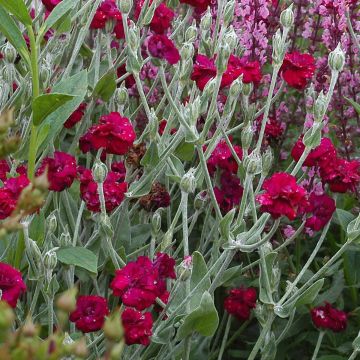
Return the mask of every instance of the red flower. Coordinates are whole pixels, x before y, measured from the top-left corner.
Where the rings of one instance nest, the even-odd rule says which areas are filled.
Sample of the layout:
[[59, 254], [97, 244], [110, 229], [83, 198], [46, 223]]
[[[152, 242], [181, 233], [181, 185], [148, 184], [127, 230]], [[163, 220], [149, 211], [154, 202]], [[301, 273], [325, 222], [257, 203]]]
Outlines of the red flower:
[[[243, 75], [243, 83], [258, 83], [261, 79], [262, 76], [259, 62], [250, 62], [245, 58], [240, 58], [230, 55], [227, 67], [227, 69], [223, 75], [220, 88], [224, 88], [230, 86], [234, 80], [235, 80], [241, 75]], [[199, 89], [202, 91], [207, 83], [216, 76], [217, 72], [214, 59], [210, 59], [204, 55], [198, 54], [195, 63], [191, 76], [191, 80], [195, 81]]]
[[315, 61], [313, 56], [309, 54], [302, 54], [298, 52], [292, 52], [285, 55], [284, 61], [281, 67], [280, 71], [284, 80], [286, 81], [288, 85], [294, 88], [299, 90], [303, 90], [306, 86], [309, 79], [311, 79], [314, 74], [315, 70]]
[[329, 329], [335, 332], [339, 332], [345, 330], [347, 325], [347, 314], [342, 311], [332, 307], [329, 303], [325, 302], [325, 306], [320, 306], [312, 309], [311, 312], [312, 321], [317, 328]]
[[146, 346], [150, 344], [150, 337], [152, 334], [152, 328], [153, 322], [151, 313], [149, 312], [142, 313], [130, 308], [126, 308], [121, 315], [122, 324], [124, 328], [125, 334], [125, 340], [127, 345], [137, 344], [141, 344]]
[[117, 39], [125, 39], [125, 31], [123, 26], [123, 22], [119, 20], [120, 21], [117, 21], [114, 27], [114, 33]]
[[0, 160], [0, 179], [3, 183], [4, 182], [7, 180], [7, 173], [9, 173], [11, 169], [6, 160], [2, 159], [4, 160]]
[[306, 210], [307, 212], [312, 213], [312, 216], [306, 220], [306, 227], [307, 227], [315, 231], [319, 231], [324, 228], [324, 227], [330, 220], [332, 216], [336, 209], [336, 205], [334, 200], [326, 194], [321, 195], [317, 195], [311, 192], [309, 199], [309, 205]]
[[239, 205], [243, 194], [243, 188], [240, 183], [240, 181], [236, 175], [230, 173], [226, 171], [222, 173], [220, 181], [221, 183], [221, 187], [215, 187], [214, 190], [215, 196], [221, 210], [225, 213], [229, 212], [230, 210]]
[[[265, 133], [266, 139], [271, 140], [276, 140], [280, 139], [284, 131], [284, 124], [272, 117], [269, 117], [266, 124], [265, 129]], [[257, 118], [256, 122], [257, 130], [260, 131], [263, 118], [263, 114]]]
[[51, 12], [59, 3], [61, 3], [62, 0], [41, 0], [47, 11]]
[[[163, 135], [167, 124], [167, 120], [163, 119], [161, 122], [160, 120], [158, 132], [161, 136]], [[171, 130], [170, 128], [170, 135], [176, 134], [177, 130], [176, 128], [172, 128]]]
[[149, 38], [148, 43], [148, 50], [151, 56], [155, 58], [164, 59], [170, 64], [173, 65], [177, 63], [180, 59], [180, 55], [178, 50], [175, 46], [173, 42], [165, 35], [158, 34], [154, 34]]
[[136, 137], [136, 135], [132, 125], [128, 119], [115, 112], [100, 117], [99, 125], [94, 125], [88, 130], [86, 134], [81, 137], [79, 143], [81, 150], [85, 153], [91, 150], [97, 151], [101, 148], [104, 148], [105, 152], [109, 154], [124, 155], [132, 145]]
[[229, 296], [225, 299], [224, 304], [225, 309], [229, 314], [233, 315], [240, 320], [245, 320], [249, 319], [251, 309], [256, 308], [256, 298], [257, 296], [255, 288], [249, 288], [239, 287], [241, 288], [230, 289]]
[[140, 311], [153, 305], [157, 297], [162, 295], [166, 290], [166, 278], [174, 278], [176, 277], [174, 269], [175, 263], [174, 259], [165, 254], [159, 253], [153, 264], [148, 257], [140, 256], [135, 262], [129, 262], [126, 266], [121, 269], [116, 271], [116, 274], [110, 286], [115, 296], [119, 296], [124, 304], [135, 308]]
[[55, 151], [54, 153], [54, 157], [48, 157], [43, 160], [39, 169], [37, 170], [36, 175], [38, 176], [44, 173], [47, 168], [48, 174], [49, 186], [49, 190], [60, 192], [67, 188], [69, 188], [72, 184], [77, 175], [76, 160], [73, 156], [63, 152]]
[[297, 184], [295, 176], [281, 172], [280, 173], [276, 173], [270, 178], [264, 181], [263, 188], [266, 192], [257, 196], [257, 200], [261, 205], [261, 211], [270, 213], [275, 220], [281, 216], [287, 216], [289, 220], [294, 220], [296, 216], [304, 212], [304, 208], [308, 206], [307, 193], [305, 189]]
[[[103, 186], [105, 200], [105, 204], [107, 212], [110, 212], [120, 205], [124, 198], [127, 190], [127, 183], [123, 181], [124, 177], [122, 173], [111, 171], [108, 173]], [[95, 212], [100, 212], [100, 202], [98, 192], [98, 185], [94, 180], [90, 169], [78, 168], [78, 171], [80, 175], [80, 191], [82, 200], [84, 200], [89, 210]]]
[[[311, 167], [316, 166], [324, 166], [321, 164], [326, 164], [329, 159], [336, 157], [336, 149], [333, 144], [329, 138], [322, 138], [320, 145], [311, 151], [305, 160], [303, 164], [305, 166]], [[305, 145], [303, 143], [301, 137], [296, 143], [291, 151], [291, 155], [296, 162], [298, 162], [305, 149]]]
[[76, 125], [77, 123], [81, 121], [84, 115], [87, 105], [86, 103], [82, 103], [70, 116], [66, 121], [64, 124], [64, 127], [69, 129]]
[[104, 324], [105, 318], [109, 313], [109, 311], [106, 299], [100, 296], [79, 296], [76, 303], [76, 309], [71, 313], [69, 318], [71, 322], [75, 322], [76, 327], [84, 333], [94, 332], [100, 330]]
[[207, 9], [211, 4], [211, 0], [180, 0], [180, 4], [181, 3], [187, 4], [192, 6], [197, 10], [201, 12], [203, 12], [207, 10]]
[[119, 176], [117, 180], [118, 182], [122, 182], [125, 181], [126, 173], [126, 168], [124, 164], [124, 162], [120, 161], [116, 162], [113, 162], [111, 165], [111, 170], [117, 174]]
[[11, 307], [15, 308], [19, 297], [26, 291], [26, 286], [19, 271], [11, 266], [5, 263], [0, 262], [0, 288], [2, 295], [0, 300], [6, 301]]
[[113, 0], [104, 0], [100, 5], [97, 10], [93, 19], [90, 26], [91, 29], [104, 29], [107, 21], [113, 20], [116, 21], [122, 21], [122, 17], [120, 12], [116, 5], [115, 1]]
[[167, 278], [176, 279], [175, 266], [175, 259], [174, 259], [165, 253], [157, 253], [156, 258], [153, 264], [154, 268], [157, 269], [160, 278]]
[[17, 202], [22, 190], [27, 186], [30, 182], [26, 175], [20, 175], [20, 176], [6, 180], [3, 187], [0, 190], [0, 220], [4, 219], [10, 216], [13, 211], [15, 210]]
[[149, 258], [141, 255], [135, 262], [129, 262], [126, 266], [121, 269], [116, 271], [116, 274], [110, 286], [113, 291], [114, 296], [120, 296], [124, 305], [133, 307], [140, 311], [151, 306], [155, 301], [155, 300], [158, 295], [158, 281], [159, 275], [157, 270], [153, 268], [153, 265]]
[[329, 158], [329, 160], [321, 166], [320, 171], [321, 178], [324, 183], [328, 183], [331, 191], [340, 193], [344, 193], [348, 191], [354, 191], [358, 185], [360, 181], [360, 161], [356, 160], [349, 161], [339, 158]]
[[[238, 169], [238, 165], [232, 154], [230, 148], [227, 144], [225, 140], [221, 140], [211, 154], [210, 158], [208, 159], [207, 164], [209, 171], [212, 175], [216, 170], [216, 167], [232, 173], [236, 174]], [[233, 145], [234, 149], [241, 161], [243, 157], [243, 152], [241, 147], [237, 145]]]

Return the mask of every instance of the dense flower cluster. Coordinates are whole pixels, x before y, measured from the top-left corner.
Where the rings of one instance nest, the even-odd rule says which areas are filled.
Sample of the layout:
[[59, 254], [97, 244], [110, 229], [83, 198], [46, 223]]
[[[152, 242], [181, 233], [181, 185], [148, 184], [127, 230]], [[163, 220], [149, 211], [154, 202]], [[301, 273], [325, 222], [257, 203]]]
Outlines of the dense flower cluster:
[[311, 314], [312, 320], [315, 326], [322, 329], [328, 329], [336, 332], [345, 331], [347, 324], [347, 314], [342, 311], [332, 307], [329, 303], [326, 303], [325, 306], [320, 306], [312, 309]]
[[256, 307], [256, 302], [257, 294], [255, 288], [247, 288], [242, 287], [238, 288], [230, 289], [229, 295], [224, 302], [224, 307], [227, 312], [240, 320], [245, 320], [249, 319], [251, 310]]

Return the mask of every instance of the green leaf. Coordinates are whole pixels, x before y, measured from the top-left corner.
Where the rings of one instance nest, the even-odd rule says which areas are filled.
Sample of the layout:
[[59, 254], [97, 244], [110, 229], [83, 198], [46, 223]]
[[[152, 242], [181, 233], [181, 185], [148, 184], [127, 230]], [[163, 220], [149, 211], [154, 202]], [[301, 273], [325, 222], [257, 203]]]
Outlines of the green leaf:
[[345, 97], [344, 97], [354, 108], [359, 115], [360, 113], [360, 104], [359, 104], [353, 100], [349, 98]]
[[152, 168], [153, 167], [157, 165], [160, 159], [157, 145], [155, 142], [151, 142], [151, 143], [140, 163], [141, 165], [146, 167], [147, 166]]
[[[190, 282], [190, 290], [194, 289], [198, 284], [205, 277], [208, 272], [208, 269], [205, 260], [200, 252], [195, 251], [192, 256], [193, 267], [192, 270]], [[211, 286], [210, 279], [207, 279], [195, 292], [192, 296], [190, 300], [190, 309], [192, 310], [199, 306], [200, 301], [201, 297], [205, 291]]]
[[55, 111], [61, 106], [74, 98], [74, 96], [66, 94], [52, 93], [50, 94], [44, 94], [39, 96], [34, 100], [32, 105], [33, 111], [33, 121], [35, 125], [41, 124], [49, 115]]
[[233, 209], [227, 213], [220, 222], [220, 226], [219, 227], [220, 233], [224, 240], [225, 241], [229, 241], [232, 236], [231, 235], [230, 228], [235, 216], [236, 209]]
[[57, 252], [57, 256], [58, 260], [64, 264], [69, 265], [74, 265], [82, 268], [87, 270], [92, 273], [97, 273], [97, 261], [98, 263], [97, 257], [93, 252], [88, 249], [81, 247], [68, 247], [64, 248], [60, 248]]
[[193, 159], [195, 152], [195, 148], [194, 144], [188, 143], [184, 141], [176, 148], [174, 155], [175, 154], [180, 160], [185, 161], [190, 161]]
[[209, 292], [206, 291], [201, 298], [200, 304], [195, 310], [185, 317], [183, 323], [178, 330], [177, 336], [179, 340], [183, 339], [195, 331], [204, 336], [212, 336], [215, 332], [218, 326], [219, 320], [216, 308], [215, 308], [213, 300]]
[[325, 302], [326, 301], [330, 303], [335, 303], [342, 293], [343, 290], [345, 286], [345, 282], [344, 275], [342, 270], [341, 270], [336, 273], [335, 274], [331, 285], [329, 289], [321, 294], [319, 296], [316, 300], [316, 304], [314, 305], [319, 305]]
[[129, 215], [128, 206], [121, 208], [121, 212], [115, 213], [110, 216], [114, 229], [115, 229], [114, 234], [114, 247], [117, 251], [122, 245], [125, 249], [129, 249], [131, 244], [131, 225]]
[[228, 269], [224, 272], [219, 282], [219, 287], [225, 285], [225, 287], [227, 283], [231, 283], [232, 280], [238, 279], [241, 277], [242, 271], [242, 266], [240, 265], [236, 266], [235, 266]]
[[306, 290], [303, 294], [299, 296], [295, 303], [295, 306], [310, 304], [313, 302], [318, 295], [319, 292], [323, 286], [324, 282], [324, 279], [320, 279], [317, 281]]
[[65, 18], [72, 9], [74, 9], [77, 4], [78, 4], [79, 0], [64, 0], [60, 3], [53, 9], [43, 25], [40, 30], [40, 36], [42, 36], [51, 28], [52, 28], [56, 29], [58, 24], [62, 28]]
[[12, 14], [22, 23], [25, 25], [32, 25], [32, 20], [30, 16], [29, 12], [23, 0], [0, 0], [0, 5], [2, 6]]
[[102, 76], [95, 86], [94, 90], [93, 91], [93, 97], [97, 98], [101, 98], [105, 102], [109, 100], [115, 91], [116, 89], [116, 74], [114, 69], [110, 69], [109, 71]]
[[345, 232], [347, 231], [347, 227], [350, 222], [355, 219], [355, 216], [351, 213], [345, 210], [341, 209], [336, 209], [336, 216], [334, 220], [336, 220], [341, 227]]
[[26, 44], [23, 35], [14, 21], [7, 12], [1, 5], [0, 7], [0, 33], [3, 33], [8, 40], [15, 48], [24, 59], [25, 61], [30, 62], [30, 59]]
[[128, 253], [137, 249], [138, 248], [147, 244], [149, 239], [151, 235], [151, 225], [149, 224], [140, 224], [132, 227], [131, 228], [131, 242], [129, 248], [125, 247]]

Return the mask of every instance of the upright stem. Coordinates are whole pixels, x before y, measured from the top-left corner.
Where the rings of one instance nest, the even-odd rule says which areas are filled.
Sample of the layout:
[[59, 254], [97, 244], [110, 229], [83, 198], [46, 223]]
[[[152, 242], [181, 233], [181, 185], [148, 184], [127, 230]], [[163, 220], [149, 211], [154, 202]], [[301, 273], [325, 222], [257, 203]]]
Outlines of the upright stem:
[[322, 331], [319, 334], [319, 336], [317, 342], [312, 358], [312, 360], [316, 360], [317, 356], [318, 353], [321, 346], [322, 341], [325, 333], [326, 332]]
[[230, 329], [231, 325], [231, 316], [227, 315], [228, 316], [228, 320], [227, 321], [225, 330], [222, 341], [218, 357], [218, 360], [221, 360], [226, 347], [226, 345]]

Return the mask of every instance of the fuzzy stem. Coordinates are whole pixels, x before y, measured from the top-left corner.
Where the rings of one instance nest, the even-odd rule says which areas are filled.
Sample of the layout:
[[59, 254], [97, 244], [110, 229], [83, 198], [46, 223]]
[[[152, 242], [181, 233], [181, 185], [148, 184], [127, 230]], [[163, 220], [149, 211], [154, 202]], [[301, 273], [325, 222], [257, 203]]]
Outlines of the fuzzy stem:
[[325, 332], [323, 331], [322, 330], [319, 334], [319, 336], [317, 342], [312, 358], [312, 360], [316, 360], [318, 352], [319, 352], [322, 342]]

